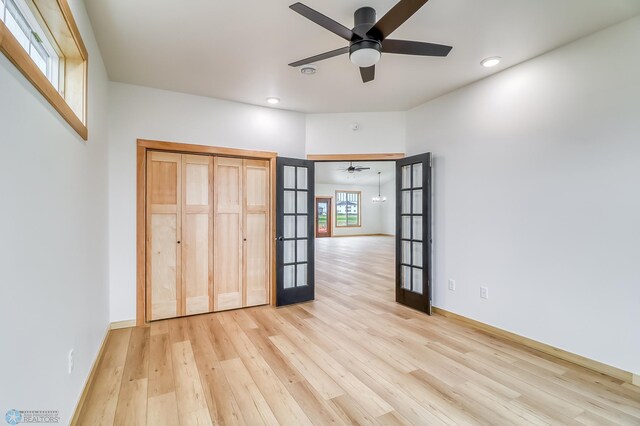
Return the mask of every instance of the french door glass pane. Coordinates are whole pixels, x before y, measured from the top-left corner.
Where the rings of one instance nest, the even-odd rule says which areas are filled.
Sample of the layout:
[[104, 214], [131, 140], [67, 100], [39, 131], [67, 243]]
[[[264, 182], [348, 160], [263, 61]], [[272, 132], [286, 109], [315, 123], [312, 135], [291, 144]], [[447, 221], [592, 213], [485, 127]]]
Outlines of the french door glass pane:
[[412, 242], [413, 248], [413, 265], [416, 266], [422, 267], [423, 265], [422, 243], [416, 242]]
[[405, 239], [411, 239], [411, 217], [409, 216], [403, 216], [402, 219], [402, 238]]
[[300, 189], [308, 189], [307, 186], [307, 181], [308, 169], [305, 167], [297, 167], [297, 188]]
[[407, 264], [411, 264], [411, 242], [407, 241], [402, 241], [402, 263]]
[[299, 262], [306, 262], [307, 260], [307, 246], [308, 242], [307, 239], [299, 239], [301, 240], [297, 240], [297, 257], [296, 261]]
[[402, 266], [402, 288], [409, 290], [411, 290], [411, 270], [412, 268], [408, 266]]
[[423, 269], [413, 268], [413, 286], [412, 291], [421, 294], [423, 294]]
[[422, 163], [417, 163], [412, 166], [413, 176], [413, 181], [412, 179], [413, 187], [414, 188], [418, 188], [422, 187]]
[[307, 192], [305, 191], [298, 191], [297, 194], [297, 213], [307, 213]]
[[284, 288], [290, 288], [295, 287], [295, 265], [288, 265], [284, 266]]
[[291, 189], [295, 189], [296, 185], [295, 184], [295, 178], [296, 168], [291, 166], [284, 166], [284, 188]]
[[284, 191], [284, 213], [295, 213], [295, 191]]
[[403, 166], [402, 169], [402, 188], [411, 188], [411, 166], [409, 165], [407, 166]]
[[413, 213], [416, 214], [421, 214], [422, 212], [422, 190], [414, 190], [413, 193]]
[[306, 238], [308, 237], [307, 232], [307, 215], [301, 215], [297, 216], [297, 237], [300, 238]]
[[283, 234], [284, 238], [294, 238], [295, 236], [295, 216], [284, 216], [284, 232]]
[[289, 241], [284, 241], [284, 263], [294, 263], [295, 261], [295, 241], [291, 240], [287, 240]]
[[297, 267], [297, 287], [306, 286], [307, 284], [307, 265], [308, 264], [304, 263], [302, 264], [298, 264]]
[[413, 219], [413, 234], [412, 239], [417, 240], [422, 240], [422, 216], [413, 216], [412, 221]]
[[411, 191], [403, 191], [402, 194], [402, 213], [411, 213]]

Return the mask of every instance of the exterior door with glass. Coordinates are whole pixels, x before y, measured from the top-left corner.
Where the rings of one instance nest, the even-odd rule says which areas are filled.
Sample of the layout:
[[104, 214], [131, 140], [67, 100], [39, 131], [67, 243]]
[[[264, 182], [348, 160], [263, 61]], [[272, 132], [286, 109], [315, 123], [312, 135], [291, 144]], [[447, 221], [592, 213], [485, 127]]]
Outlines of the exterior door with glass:
[[332, 199], [328, 197], [317, 197], [315, 204], [315, 212], [316, 222], [315, 226], [316, 234], [316, 238], [327, 237], [331, 237], [332, 235], [331, 227], [332, 221]]

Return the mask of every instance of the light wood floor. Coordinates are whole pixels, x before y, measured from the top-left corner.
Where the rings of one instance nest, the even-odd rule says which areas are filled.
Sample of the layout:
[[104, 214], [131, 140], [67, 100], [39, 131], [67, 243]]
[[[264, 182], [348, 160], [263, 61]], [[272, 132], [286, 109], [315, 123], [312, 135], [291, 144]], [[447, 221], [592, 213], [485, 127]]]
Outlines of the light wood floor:
[[393, 237], [353, 237], [317, 240], [316, 301], [278, 309], [263, 307], [156, 322], [148, 328], [112, 330], [81, 416], [80, 425], [139, 425], [280, 424], [284, 425], [365, 424], [463, 425], [468, 424], [562, 424], [605, 425], [640, 424], [640, 389], [487, 334], [438, 315], [430, 317], [394, 303]]

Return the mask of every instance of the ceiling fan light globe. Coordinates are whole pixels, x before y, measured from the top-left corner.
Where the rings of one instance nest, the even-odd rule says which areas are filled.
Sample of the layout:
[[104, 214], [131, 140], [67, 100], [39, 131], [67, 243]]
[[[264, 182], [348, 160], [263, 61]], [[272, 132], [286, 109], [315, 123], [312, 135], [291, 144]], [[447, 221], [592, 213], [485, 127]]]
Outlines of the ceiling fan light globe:
[[371, 48], [363, 48], [353, 51], [350, 55], [350, 59], [352, 63], [359, 67], [366, 68], [374, 65], [381, 59], [381, 54], [379, 50]]

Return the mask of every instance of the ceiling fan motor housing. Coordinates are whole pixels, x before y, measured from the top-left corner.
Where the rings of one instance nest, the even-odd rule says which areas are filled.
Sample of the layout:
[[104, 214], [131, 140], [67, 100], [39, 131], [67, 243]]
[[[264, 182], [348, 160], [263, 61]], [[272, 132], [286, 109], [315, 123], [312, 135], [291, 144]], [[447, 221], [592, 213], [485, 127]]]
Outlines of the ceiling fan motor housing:
[[357, 50], [365, 49], [371, 49], [381, 53], [382, 47], [381, 42], [366, 34], [375, 25], [376, 19], [376, 10], [370, 7], [363, 7], [356, 10], [354, 14], [354, 25], [353, 33], [363, 39], [356, 38], [350, 42], [349, 53], [350, 58]]

